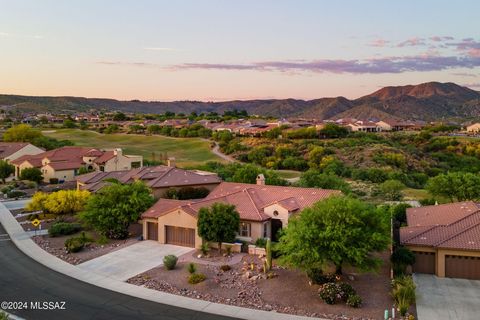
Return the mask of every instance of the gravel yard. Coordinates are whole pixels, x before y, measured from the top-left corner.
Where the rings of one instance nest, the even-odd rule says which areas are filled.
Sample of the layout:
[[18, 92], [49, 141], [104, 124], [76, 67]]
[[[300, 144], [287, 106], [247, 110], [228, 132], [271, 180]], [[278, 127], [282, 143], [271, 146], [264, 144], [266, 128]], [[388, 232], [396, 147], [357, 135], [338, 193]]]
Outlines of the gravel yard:
[[[179, 262], [174, 270], [169, 271], [162, 267], [158, 267], [131, 278], [126, 282], [157, 290], [204, 300], [220, 303], [277, 312], [334, 319], [381, 319], [385, 309], [391, 309], [392, 301], [389, 294], [390, 286], [388, 252], [382, 256], [386, 262], [378, 274], [355, 274], [346, 269], [343, 281], [350, 283], [357, 291], [364, 301], [361, 308], [357, 309], [349, 307], [342, 303], [331, 305], [325, 304], [318, 295], [319, 285], [309, 285], [308, 280], [303, 272], [286, 269], [276, 266], [273, 270], [275, 277], [268, 279], [261, 270], [262, 263], [259, 258], [252, 256], [246, 256], [229, 271], [221, 271], [219, 266], [197, 264], [197, 273], [203, 273], [208, 277], [205, 281], [195, 285], [190, 285], [187, 281], [188, 275], [187, 262]], [[255, 265], [254, 270], [249, 267], [252, 261]]]

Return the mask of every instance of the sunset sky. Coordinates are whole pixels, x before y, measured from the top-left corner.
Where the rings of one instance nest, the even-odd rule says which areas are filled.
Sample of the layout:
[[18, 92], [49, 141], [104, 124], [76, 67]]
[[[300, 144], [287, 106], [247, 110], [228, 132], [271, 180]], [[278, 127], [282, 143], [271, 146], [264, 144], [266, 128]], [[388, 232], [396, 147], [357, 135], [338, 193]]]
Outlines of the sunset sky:
[[104, 97], [126, 100], [220, 100], [266, 98], [293, 98], [310, 99], [328, 96], [358, 97], [388, 85], [416, 84], [429, 81], [454, 82], [480, 91], [480, 1], [405, 0], [401, 1], [333, 1], [281, 0], [203, 1], [87, 0], [77, 1], [0, 0], [0, 92], [5, 94]]

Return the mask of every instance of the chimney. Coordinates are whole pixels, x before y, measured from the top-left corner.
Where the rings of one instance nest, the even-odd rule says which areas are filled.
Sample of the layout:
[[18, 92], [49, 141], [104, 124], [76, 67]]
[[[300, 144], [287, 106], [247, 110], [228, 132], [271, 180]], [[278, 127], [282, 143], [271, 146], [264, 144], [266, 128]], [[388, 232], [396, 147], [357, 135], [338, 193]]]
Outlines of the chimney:
[[167, 160], [167, 165], [170, 167], [176, 167], [175, 160], [175, 158], [173, 157], [169, 157]]
[[121, 148], [118, 148], [114, 149], [114, 154], [115, 156], [120, 155], [122, 155], [122, 150]]
[[265, 176], [263, 174], [259, 174], [256, 179], [256, 184], [259, 185], [265, 185]]

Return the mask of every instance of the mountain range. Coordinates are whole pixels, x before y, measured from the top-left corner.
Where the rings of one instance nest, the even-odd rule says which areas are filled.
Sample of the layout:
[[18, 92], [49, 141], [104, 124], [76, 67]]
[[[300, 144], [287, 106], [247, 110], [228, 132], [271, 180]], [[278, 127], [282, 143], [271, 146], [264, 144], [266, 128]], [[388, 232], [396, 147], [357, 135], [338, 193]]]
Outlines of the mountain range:
[[8, 95], [0, 95], [0, 104], [1, 108], [22, 112], [48, 112], [55, 113], [80, 112], [93, 109], [97, 110], [148, 113], [163, 113], [167, 111], [188, 114], [194, 111], [198, 113], [205, 112], [216, 112], [220, 114], [227, 110], [246, 110], [249, 114], [276, 117], [292, 117], [326, 119], [353, 118], [361, 119], [374, 118], [388, 118], [410, 120], [434, 120], [458, 118], [464, 119], [480, 117], [480, 92], [452, 83], [429, 82], [416, 85], [396, 86], [385, 87], [371, 94], [352, 100], [343, 97], [323, 98], [308, 100], [290, 99], [244, 100], [217, 102], [183, 101], [166, 102], [133, 100], [129, 101], [122, 101], [111, 99], [72, 97], [51, 97]]

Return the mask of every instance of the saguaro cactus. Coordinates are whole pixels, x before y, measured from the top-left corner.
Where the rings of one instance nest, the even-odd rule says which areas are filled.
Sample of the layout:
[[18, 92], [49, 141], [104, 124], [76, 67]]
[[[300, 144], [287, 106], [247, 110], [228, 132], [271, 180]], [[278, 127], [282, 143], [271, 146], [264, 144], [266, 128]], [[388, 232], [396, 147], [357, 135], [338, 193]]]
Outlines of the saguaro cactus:
[[266, 248], [266, 268], [268, 272], [271, 269], [272, 265], [272, 257], [271, 242], [270, 238], [267, 239]]

